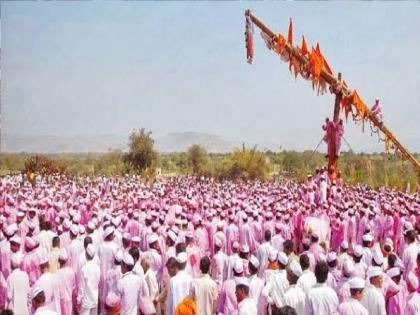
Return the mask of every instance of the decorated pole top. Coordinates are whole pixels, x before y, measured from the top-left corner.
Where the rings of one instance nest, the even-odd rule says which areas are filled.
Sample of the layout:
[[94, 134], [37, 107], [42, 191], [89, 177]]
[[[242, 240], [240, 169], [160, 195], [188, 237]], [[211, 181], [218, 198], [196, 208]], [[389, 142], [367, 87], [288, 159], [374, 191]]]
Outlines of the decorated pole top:
[[[267, 48], [279, 55], [281, 60], [289, 64], [289, 70], [296, 78], [300, 76], [304, 79], [312, 82], [312, 88], [317, 91], [318, 95], [324, 94], [328, 91], [336, 96], [335, 101], [333, 121], [338, 122], [341, 108], [347, 120], [350, 113], [355, 122], [361, 122], [362, 124], [369, 123], [373, 132], [378, 133], [378, 135], [380, 130], [384, 136], [385, 147], [385, 151], [388, 152], [392, 149], [401, 156], [402, 159], [411, 161], [420, 178], [420, 164], [415, 158], [400, 142], [381, 120], [374, 111], [370, 110], [355, 89], [350, 89], [347, 84], [341, 77], [340, 73], [336, 76], [321, 51], [319, 43], [309, 49], [305, 37], [302, 36], [301, 46], [294, 44], [293, 39], [293, 28], [292, 17], [290, 19], [287, 37], [273, 31], [258, 18], [248, 9], [245, 12], [246, 23], [245, 24], [245, 37], [247, 57], [247, 62], [253, 64], [254, 50], [253, 36], [254, 34], [254, 25], [261, 30], [261, 35], [266, 44]], [[333, 158], [329, 152], [329, 167], [330, 175], [334, 176], [336, 171], [337, 157]]]

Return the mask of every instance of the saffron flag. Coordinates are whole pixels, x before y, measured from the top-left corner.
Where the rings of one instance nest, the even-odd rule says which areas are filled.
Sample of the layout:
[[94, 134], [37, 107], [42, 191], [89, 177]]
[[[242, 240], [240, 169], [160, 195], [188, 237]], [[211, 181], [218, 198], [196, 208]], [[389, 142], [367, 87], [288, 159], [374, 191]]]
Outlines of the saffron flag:
[[301, 50], [301, 54], [304, 56], [308, 54], [309, 52], [307, 46], [307, 44], [304, 36], [302, 34], [302, 41]]
[[358, 94], [356, 90], [354, 90], [352, 96], [352, 102], [361, 118], [365, 118], [365, 113], [366, 115], [367, 108], [365, 104], [362, 100]]
[[288, 37], [287, 41], [292, 47], [293, 43], [293, 29], [292, 18], [290, 18], [290, 20], [288, 32]]

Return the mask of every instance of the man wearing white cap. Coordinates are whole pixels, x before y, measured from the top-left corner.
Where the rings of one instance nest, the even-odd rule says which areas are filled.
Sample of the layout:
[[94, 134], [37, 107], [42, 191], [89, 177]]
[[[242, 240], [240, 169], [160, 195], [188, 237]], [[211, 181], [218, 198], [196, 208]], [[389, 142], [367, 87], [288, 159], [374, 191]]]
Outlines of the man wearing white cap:
[[343, 241], [340, 247], [340, 254], [338, 257], [338, 266], [339, 270], [342, 270], [343, 265], [344, 261], [351, 258], [348, 252], [349, 245], [347, 241]]
[[55, 233], [51, 231], [51, 222], [47, 221], [40, 223], [40, 227], [41, 231], [35, 236], [35, 238], [40, 245], [40, 247], [44, 248], [47, 253], [49, 253], [52, 247], [52, 239], [55, 235]]
[[41, 275], [39, 279], [35, 282], [34, 287], [37, 287], [43, 290], [46, 298], [45, 302], [45, 306], [51, 310], [55, 311], [60, 315], [61, 313], [59, 284], [58, 279], [56, 275], [49, 272], [49, 267], [48, 256], [44, 255], [46, 256], [41, 257], [39, 261], [39, 266], [41, 271]]
[[365, 290], [364, 295], [361, 301], [362, 305], [367, 309], [370, 315], [385, 315], [386, 313], [385, 304], [385, 300], [384, 296], [382, 292], [383, 278], [383, 273], [381, 268], [377, 267], [370, 267], [367, 273], [369, 284]]
[[211, 275], [213, 279], [214, 279], [218, 286], [219, 291], [220, 290], [224, 280], [226, 279], [227, 275], [227, 257], [224, 251], [222, 251], [223, 243], [221, 239], [215, 236], [214, 241], [214, 255], [211, 264]]
[[256, 252], [256, 256], [258, 259], [260, 263], [259, 264], [259, 272], [258, 274], [261, 278], [263, 275], [268, 263], [268, 258], [270, 251], [274, 248], [271, 244], [271, 239], [272, 235], [270, 230], [266, 230], [264, 233], [264, 242], [260, 245], [259, 245], [257, 250]]
[[181, 252], [176, 257], [178, 268], [178, 273], [173, 277], [170, 280], [168, 296], [170, 314], [172, 314], [180, 302], [184, 299], [190, 294], [192, 278], [185, 270], [187, 262], [187, 255], [185, 252]]
[[341, 280], [337, 282], [335, 290], [336, 290], [339, 300], [340, 304], [341, 303], [347, 300], [351, 296], [349, 282], [352, 278], [354, 273], [354, 264], [352, 260], [348, 259], [344, 262], [342, 270], [342, 275]]
[[288, 305], [292, 307], [296, 310], [296, 315], [303, 315], [305, 307], [306, 299], [306, 295], [304, 291], [298, 286], [297, 287], [297, 282], [299, 278], [302, 274], [302, 270], [300, 264], [295, 261], [291, 261], [287, 269], [287, 278], [289, 282], [289, 287], [286, 291], [284, 295], [284, 305]]
[[238, 315], [256, 315], [258, 314], [257, 307], [255, 301], [251, 298], [249, 296], [249, 284], [248, 279], [245, 278], [241, 278], [236, 284], [235, 293], [238, 304]]
[[100, 282], [99, 286], [100, 290], [99, 290], [101, 295], [99, 299], [100, 299], [100, 310], [101, 314], [104, 311], [105, 307], [106, 294], [107, 294], [109, 290], [107, 280], [106, 282], [106, 277], [109, 271], [113, 268], [113, 264], [114, 256], [118, 248], [117, 244], [114, 240], [114, 229], [112, 226], [108, 226], [104, 232], [104, 241], [100, 244], [98, 254], [99, 252], [100, 264]]
[[375, 103], [372, 107], [371, 109], [371, 113], [375, 116], [379, 123], [381, 124], [383, 119], [382, 110], [382, 108], [380, 104], [380, 100], [377, 96], [377, 98], [375, 98]]
[[407, 245], [405, 249], [404, 250], [402, 258], [404, 266], [404, 270], [405, 276], [407, 276], [409, 272], [414, 272], [416, 267], [416, 262], [417, 256], [420, 251], [420, 247], [419, 245], [416, 241], [416, 233], [414, 229], [410, 228], [405, 231], [404, 235], [405, 241]]
[[315, 270], [315, 275], [317, 283], [307, 294], [307, 298], [304, 311], [304, 315], [311, 315], [315, 314], [320, 315], [331, 315], [335, 313], [337, 309], [339, 303], [337, 295], [335, 291], [331, 288], [326, 285], [326, 283], [328, 276], [328, 266], [325, 261], [321, 261], [316, 264]]
[[233, 267], [235, 263], [236, 260], [240, 258], [238, 253], [239, 251], [239, 243], [236, 241], [234, 241], [231, 247], [231, 249], [232, 253], [227, 257], [227, 263], [226, 261], [227, 267], [226, 265], [227, 273], [226, 279], [231, 279], [233, 276]]
[[[392, 285], [396, 287], [391, 289], [399, 291], [391, 296], [388, 296], [386, 303], [386, 310], [388, 315], [395, 315], [404, 314], [404, 309], [406, 305], [406, 299], [407, 291], [405, 282], [401, 280], [402, 274], [400, 268], [394, 267], [387, 271], [386, 276], [395, 283]], [[384, 281], [385, 284], [385, 278]]]
[[29, 280], [28, 275], [19, 268], [22, 262], [22, 256], [14, 253], [11, 257], [11, 272], [7, 279], [7, 303], [6, 307], [12, 310], [15, 315], [29, 315], [28, 305], [28, 301], [27, 299], [30, 291]]
[[232, 315], [230, 314], [236, 315], [238, 312], [238, 304], [236, 298], [235, 292], [236, 288], [236, 283], [243, 277], [244, 271], [244, 266], [242, 258], [237, 258], [234, 263], [233, 268], [233, 278], [226, 280], [223, 284], [220, 292], [218, 304], [217, 309], [217, 314]]
[[197, 314], [200, 315], [214, 314], [215, 309], [218, 296], [218, 287], [216, 282], [211, 278], [209, 274], [210, 266], [210, 259], [205, 255], [200, 261], [200, 268], [202, 275], [197, 278], [192, 280], [191, 291], [191, 296], [195, 299], [197, 306]]
[[32, 305], [35, 311], [34, 315], [57, 315], [58, 313], [54, 311], [53, 311], [46, 306], [46, 297], [45, 293], [43, 289], [38, 287], [34, 287], [32, 291]]
[[95, 256], [95, 250], [93, 245], [89, 244], [85, 250], [86, 260], [86, 264], [82, 268], [80, 272], [80, 280], [77, 297], [77, 303], [80, 315], [94, 315], [98, 314], [97, 306], [98, 306], [99, 291], [100, 273], [101, 275], [100, 268], [97, 264], [93, 259]]
[[265, 284], [264, 280], [259, 277], [258, 274], [260, 263], [256, 256], [252, 255], [249, 260], [248, 268], [250, 273], [249, 282], [249, 290], [250, 288], [249, 296], [254, 299], [258, 309], [258, 314], [265, 314], [266, 304], [265, 297], [261, 294]]
[[410, 272], [407, 276], [407, 289], [408, 293], [407, 300], [407, 306], [405, 312], [406, 315], [416, 315], [420, 314], [420, 295], [418, 292], [419, 283], [418, 279], [415, 275], [414, 273]]
[[349, 282], [351, 297], [344, 302], [339, 305], [338, 310], [339, 315], [367, 315], [369, 314], [367, 310], [360, 302], [363, 296], [363, 292], [365, 285], [365, 280], [361, 278], [353, 277]]
[[273, 308], [279, 308], [284, 305], [284, 294], [287, 289], [289, 285], [287, 278], [286, 268], [288, 263], [288, 259], [285, 253], [281, 251], [278, 255], [279, 270], [271, 275], [267, 280], [266, 284], [263, 290], [263, 295], [266, 299], [268, 304]]
[[82, 241], [78, 238], [79, 231], [79, 227], [78, 226], [73, 224], [70, 229], [70, 243], [67, 248], [67, 252], [69, 257], [68, 262], [69, 266], [73, 269], [75, 273], [78, 273], [80, 268], [79, 265], [79, 255], [84, 252], [84, 249]]
[[68, 259], [68, 254], [65, 249], [61, 249], [59, 253], [58, 260], [60, 266], [56, 273], [59, 282], [60, 290], [60, 303], [61, 307], [62, 315], [72, 315], [73, 309], [73, 297], [76, 291], [76, 277], [75, 273], [72, 268], [67, 265]]
[[161, 249], [159, 243], [159, 238], [157, 234], [154, 233], [148, 236], [148, 245], [149, 251], [148, 251], [143, 255], [149, 259], [151, 266], [150, 266], [153, 271], [155, 274], [158, 281], [160, 282], [162, 277], [163, 267], [164, 267], [162, 262]]
[[149, 294], [145, 294], [146, 288], [143, 278], [133, 272], [134, 265], [135, 263], [133, 257], [129, 253], [125, 253], [121, 264], [121, 268], [122, 276], [118, 283], [118, 290], [121, 297], [121, 314], [132, 315], [136, 315], [138, 311], [139, 305], [138, 306], [139, 297], [147, 296]]
[[371, 266], [372, 258], [373, 256], [371, 248], [372, 247], [373, 237], [371, 234], [364, 234], [362, 238], [363, 247], [362, 249], [363, 253], [362, 257], [362, 261], [367, 267]]
[[365, 278], [367, 267], [367, 265], [362, 261], [363, 255], [363, 248], [359, 245], [355, 245], [353, 249], [353, 259], [355, 263], [354, 266], [354, 276], [357, 276], [361, 278]]

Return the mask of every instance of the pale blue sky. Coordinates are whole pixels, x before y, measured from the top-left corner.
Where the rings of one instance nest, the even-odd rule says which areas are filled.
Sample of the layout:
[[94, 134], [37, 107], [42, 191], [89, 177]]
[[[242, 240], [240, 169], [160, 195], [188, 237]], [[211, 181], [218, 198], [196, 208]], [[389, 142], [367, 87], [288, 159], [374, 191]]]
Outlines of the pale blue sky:
[[[313, 149], [322, 136], [320, 126], [326, 116], [332, 113], [333, 95], [317, 96], [308, 82], [290, 76], [287, 66], [267, 49], [257, 31], [254, 66], [246, 64], [244, 41], [244, 10], [249, 7], [274, 30], [286, 33], [290, 15], [294, 18], [295, 41], [300, 41], [302, 32], [311, 44], [319, 41], [323, 52], [335, 72], [340, 70], [349, 85], [356, 88], [368, 104], [377, 96], [382, 99], [386, 123], [410, 149], [420, 150], [420, 2], [162, 2], [15, 2], [1, 2], [2, 26], [2, 127], [5, 134], [63, 135], [127, 134], [134, 128], [145, 127], [158, 136], [177, 131], [197, 131], [220, 135], [228, 140], [276, 142], [286, 148]], [[377, 140], [349, 121], [345, 136], [355, 150], [368, 150], [377, 146]]]

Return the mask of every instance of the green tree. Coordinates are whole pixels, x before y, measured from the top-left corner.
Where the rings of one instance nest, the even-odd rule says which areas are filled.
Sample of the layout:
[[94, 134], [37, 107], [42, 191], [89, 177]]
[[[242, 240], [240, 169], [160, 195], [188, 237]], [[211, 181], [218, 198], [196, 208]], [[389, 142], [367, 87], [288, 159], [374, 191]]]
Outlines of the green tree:
[[151, 135], [151, 132], [146, 132], [144, 128], [136, 131], [133, 131], [129, 138], [129, 152], [125, 155], [124, 160], [125, 163], [129, 169], [137, 173], [144, 174], [150, 177], [154, 172], [158, 163], [158, 154], [154, 147], [154, 141]]
[[188, 155], [188, 160], [191, 167], [193, 173], [197, 175], [199, 175], [203, 172], [204, 164], [207, 153], [204, 148], [203, 148], [199, 145], [193, 145], [191, 146], [190, 146], [187, 153]]

